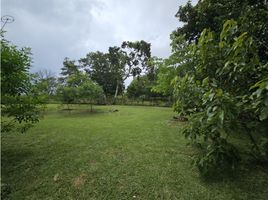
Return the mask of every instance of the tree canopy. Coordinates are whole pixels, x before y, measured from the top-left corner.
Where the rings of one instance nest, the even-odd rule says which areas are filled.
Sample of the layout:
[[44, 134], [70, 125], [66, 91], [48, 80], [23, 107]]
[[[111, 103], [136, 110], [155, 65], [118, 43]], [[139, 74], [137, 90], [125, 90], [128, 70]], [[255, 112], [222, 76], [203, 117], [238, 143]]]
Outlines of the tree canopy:
[[142, 72], [147, 70], [147, 63], [151, 55], [150, 50], [150, 44], [142, 40], [142, 41], [133, 42], [127, 41], [122, 43], [121, 47], [113, 46], [115, 47], [109, 47], [108, 53], [98, 52], [91, 52], [87, 54], [85, 58], [81, 58], [79, 61], [81, 65], [93, 80], [103, 87], [104, 91], [107, 96], [114, 95], [114, 98], [116, 98], [118, 94], [122, 92], [124, 88], [124, 82], [128, 77], [133, 76], [139, 76]]
[[222, 172], [235, 169], [244, 154], [230, 139], [241, 133], [245, 134], [252, 147], [249, 151], [252, 159], [259, 160], [268, 160], [267, 122], [268, 116], [268, 91], [267, 80], [268, 76], [267, 53], [267, 1], [239, 1], [227, 0], [219, 2], [212, 0], [199, 1], [194, 7], [189, 1], [185, 6], [181, 6], [176, 16], [185, 24], [171, 34], [171, 43], [172, 53], [169, 58], [163, 60], [159, 68], [155, 90], [172, 93], [175, 100], [174, 109], [179, 115], [190, 117], [190, 122], [184, 129], [185, 136], [202, 149], [202, 153], [196, 157], [195, 164], [203, 175], [210, 175], [214, 172]]
[[[92, 81], [89, 76], [85, 72], [81, 71], [80, 72], [76, 66], [75, 68], [74, 62], [69, 63], [67, 63], [67, 67], [71, 66], [73, 70], [66, 70], [66, 59], [63, 63], [64, 67], [62, 69], [62, 73], [64, 76], [59, 78], [62, 80], [62, 83], [58, 86], [57, 91], [58, 96], [61, 101], [62, 102], [68, 105], [74, 103], [90, 103], [91, 105], [91, 112], [92, 110], [92, 104], [103, 97], [103, 91], [102, 87]], [[68, 71], [68, 73], [64, 72]]]
[[220, 1], [214, 0], [204, 0], [199, 2], [194, 6], [189, 2], [185, 6], [181, 6], [175, 16], [182, 22], [185, 24], [173, 32], [173, 34], [178, 35], [184, 35], [186, 39], [190, 42], [194, 41], [197, 42], [203, 29], [209, 29], [215, 33], [219, 36], [223, 25], [225, 21], [233, 19], [237, 21], [240, 26], [240, 32], [248, 32], [254, 39], [255, 43], [258, 47], [258, 51], [260, 59], [267, 63], [268, 51], [268, 45], [267, 47], [268, 39], [268, 30], [267, 26], [268, 16], [268, 12], [267, 1], [263, 0], [258, 0], [254, 1], [250, 0], [224, 0]]
[[31, 65], [32, 61], [31, 56], [31, 52], [29, 48], [24, 48], [20, 49], [12, 44], [6, 40], [2, 36], [1, 41], [1, 118], [2, 116], [1, 125], [1, 132], [8, 132], [15, 129], [21, 132], [24, 132], [35, 123], [39, 121], [40, 115], [40, 109], [39, 107], [40, 99], [34, 94], [32, 82], [32, 77], [29, 72]]

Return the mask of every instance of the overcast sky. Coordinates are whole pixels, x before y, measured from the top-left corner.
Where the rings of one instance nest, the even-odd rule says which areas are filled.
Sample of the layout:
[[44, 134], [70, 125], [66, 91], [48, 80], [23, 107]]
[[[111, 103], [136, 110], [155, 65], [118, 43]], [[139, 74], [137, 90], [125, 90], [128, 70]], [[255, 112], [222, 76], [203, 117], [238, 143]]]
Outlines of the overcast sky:
[[180, 5], [184, 5], [188, 0], [2, 0], [1, 11], [1, 15], [12, 15], [15, 19], [14, 23], [8, 24], [4, 28], [7, 32], [5, 35], [8, 40], [20, 47], [27, 46], [32, 48], [33, 57], [34, 63], [31, 71], [36, 72], [43, 69], [48, 69], [58, 75], [62, 66], [62, 61], [66, 57], [76, 60], [85, 56], [88, 52], [100, 50], [106, 52], [109, 46], [120, 46], [121, 42], [127, 40], [133, 41], [140, 40], [144, 40], [151, 43], [152, 47], [152, 55], [160, 57], [166, 57], [170, 54], [169, 39], [169, 34], [182, 24], [174, 17]]

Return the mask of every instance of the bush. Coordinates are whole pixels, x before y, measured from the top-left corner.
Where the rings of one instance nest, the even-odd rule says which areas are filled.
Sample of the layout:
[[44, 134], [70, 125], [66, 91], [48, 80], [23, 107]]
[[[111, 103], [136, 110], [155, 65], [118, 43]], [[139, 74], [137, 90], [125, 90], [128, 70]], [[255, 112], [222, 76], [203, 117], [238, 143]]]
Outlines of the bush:
[[259, 138], [256, 134], [256, 130], [266, 138], [268, 137], [264, 127], [268, 117], [268, 73], [267, 65], [260, 63], [253, 40], [247, 32], [241, 33], [236, 22], [231, 19], [225, 22], [219, 38], [212, 32], [205, 29], [202, 33], [197, 44], [189, 44], [188, 50], [190, 55], [192, 55], [192, 59], [186, 58], [182, 68], [178, 68], [178, 76], [173, 80], [175, 103], [173, 109], [183, 115], [192, 115], [190, 124], [184, 132], [185, 136], [195, 142], [201, 138], [203, 139], [204, 153], [197, 158], [195, 164], [203, 175], [207, 175], [211, 172], [226, 170], [233, 170], [237, 165], [240, 158], [240, 152], [230, 142], [229, 135], [237, 135], [239, 131], [246, 133], [251, 143], [258, 155], [266, 155], [267, 142], [262, 142], [261, 148], [258, 144]]

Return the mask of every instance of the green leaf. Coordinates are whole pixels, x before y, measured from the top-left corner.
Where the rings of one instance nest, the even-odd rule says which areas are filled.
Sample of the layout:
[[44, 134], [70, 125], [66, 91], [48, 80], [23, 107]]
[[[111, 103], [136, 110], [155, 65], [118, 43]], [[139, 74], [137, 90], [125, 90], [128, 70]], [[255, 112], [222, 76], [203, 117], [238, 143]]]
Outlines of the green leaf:
[[210, 95], [209, 93], [209, 100], [212, 101], [215, 95], [215, 93], [211, 93]]
[[209, 77], [205, 77], [207, 78], [203, 79], [202, 84], [202, 86], [207, 86], [208, 85]]
[[219, 115], [219, 116], [221, 123], [222, 125], [223, 123], [225, 114], [223, 110], [222, 110]]
[[262, 121], [268, 118], [268, 107], [267, 107], [263, 109], [262, 110], [260, 114], [259, 119]]
[[218, 97], [222, 96], [223, 92], [223, 90], [221, 89], [217, 89], [216, 92], [216, 96]]
[[268, 108], [268, 96], [267, 96], [264, 101], [265, 106], [267, 106]]

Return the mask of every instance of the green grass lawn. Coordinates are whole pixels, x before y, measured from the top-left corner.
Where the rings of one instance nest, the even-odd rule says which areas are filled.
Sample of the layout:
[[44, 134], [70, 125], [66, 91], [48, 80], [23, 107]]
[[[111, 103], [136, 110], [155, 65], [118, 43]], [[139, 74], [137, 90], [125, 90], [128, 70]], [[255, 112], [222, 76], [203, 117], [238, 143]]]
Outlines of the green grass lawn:
[[[176, 123], [171, 121], [173, 114], [172, 109], [155, 107], [103, 106], [94, 107], [98, 112], [89, 113], [89, 106], [76, 106], [77, 110], [67, 111], [59, 110], [56, 105], [50, 105], [43, 119], [33, 128], [25, 134], [14, 133], [2, 135], [1, 168], [1, 182], [4, 183], [2, 196], [11, 199], [102, 199], [141, 199], [145, 200], [156, 199], [215, 200], [220, 199], [224, 200], [239, 199], [268, 199], [268, 167], [262, 166], [257, 166], [250, 170], [242, 173], [233, 178], [210, 182], [203, 181], [196, 170], [191, 164], [191, 155], [195, 153], [192, 148], [186, 145], [186, 141], [180, 132], [183, 123]], [[108, 112], [112, 108], [116, 108], [120, 112]]]

